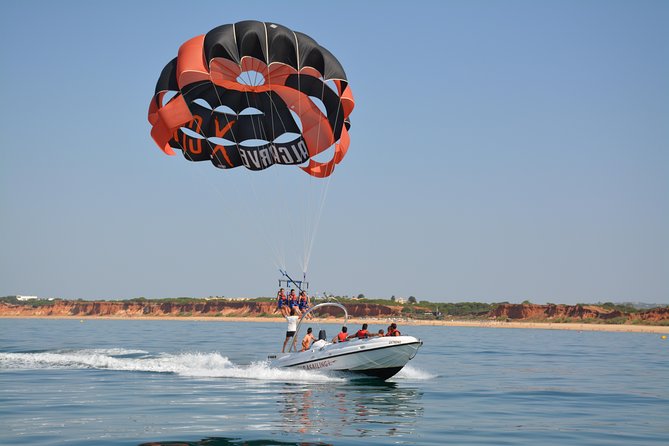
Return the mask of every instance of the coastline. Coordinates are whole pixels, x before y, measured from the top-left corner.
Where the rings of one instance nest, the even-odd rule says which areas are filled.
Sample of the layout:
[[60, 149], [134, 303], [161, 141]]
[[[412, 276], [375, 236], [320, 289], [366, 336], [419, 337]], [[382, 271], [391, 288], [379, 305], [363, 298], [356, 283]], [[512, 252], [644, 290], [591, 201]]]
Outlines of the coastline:
[[[669, 326], [617, 324], [567, 323], [539, 322], [524, 322], [516, 321], [512, 322], [490, 321], [405, 320], [400, 318], [348, 318], [348, 325], [360, 325], [364, 323], [382, 328], [394, 321], [400, 326], [426, 326], [519, 329], [565, 330], [580, 331], [592, 331], [646, 333], [669, 334]], [[185, 317], [173, 316], [22, 316], [8, 316], [2, 315], [0, 319], [56, 319], [88, 321], [93, 320], [135, 320], [158, 321], [221, 322], [247, 322], [254, 323], [263, 322], [286, 323], [282, 317], [221, 317], [189, 316]], [[313, 323], [343, 324], [343, 318], [328, 318], [326, 319], [312, 319]]]

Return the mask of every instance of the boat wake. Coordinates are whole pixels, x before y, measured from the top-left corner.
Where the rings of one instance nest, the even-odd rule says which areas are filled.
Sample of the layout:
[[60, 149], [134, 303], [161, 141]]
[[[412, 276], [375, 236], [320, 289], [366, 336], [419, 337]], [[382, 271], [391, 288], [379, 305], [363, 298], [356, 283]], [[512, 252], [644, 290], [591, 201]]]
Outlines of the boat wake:
[[272, 368], [265, 362], [255, 362], [248, 365], [237, 365], [219, 353], [188, 352], [151, 354], [142, 350], [128, 350], [119, 348], [101, 349], [61, 350], [42, 352], [10, 353], [0, 352], [0, 370], [15, 369], [93, 369], [138, 372], [171, 373], [186, 377], [211, 378], [232, 378], [262, 380], [278, 380], [306, 382], [344, 382], [345, 378], [329, 375], [321, 372], [296, 369], [286, 369]]
[[425, 371], [419, 369], [407, 364], [404, 368], [389, 380], [393, 382], [397, 381], [409, 380], [414, 381], [432, 380], [438, 376]]

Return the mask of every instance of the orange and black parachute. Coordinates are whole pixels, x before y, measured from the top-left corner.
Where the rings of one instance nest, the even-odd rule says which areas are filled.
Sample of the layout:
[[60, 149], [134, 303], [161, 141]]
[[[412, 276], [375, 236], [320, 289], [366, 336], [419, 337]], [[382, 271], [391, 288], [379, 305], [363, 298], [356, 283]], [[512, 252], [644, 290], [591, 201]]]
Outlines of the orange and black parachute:
[[[210, 161], [218, 168], [245, 167], [252, 170], [262, 170], [274, 164], [299, 165], [306, 172], [315, 177], [327, 177], [346, 154], [350, 141], [348, 133], [350, 126], [349, 116], [354, 106], [354, 100], [342, 66], [334, 56], [310, 37], [277, 24], [254, 21], [245, 21], [217, 27], [206, 34], [188, 40], [179, 48], [178, 56], [166, 65], [158, 80], [148, 113], [152, 138], [166, 154], [173, 155], [178, 148], [189, 161]], [[335, 155], [324, 163], [311, 158], [331, 148]]]

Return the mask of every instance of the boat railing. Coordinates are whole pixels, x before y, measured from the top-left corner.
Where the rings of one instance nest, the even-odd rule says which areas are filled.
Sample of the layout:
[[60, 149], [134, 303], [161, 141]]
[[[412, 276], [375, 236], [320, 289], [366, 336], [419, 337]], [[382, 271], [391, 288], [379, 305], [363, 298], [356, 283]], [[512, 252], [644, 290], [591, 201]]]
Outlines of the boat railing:
[[296, 346], [302, 324], [306, 317], [314, 311], [320, 308], [329, 307], [334, 307], [338, 308], [342, 310], [344, 314], [344, 321], [343, 326], [347, 326], [348, 314], [346, 308], [341, 304], [334, 302], [325, 302], [316, 305], [310, 308], [303, 314], [299, 320], [293, 340], [289, 349], [289, 352], [293, 352], [297, 351]]

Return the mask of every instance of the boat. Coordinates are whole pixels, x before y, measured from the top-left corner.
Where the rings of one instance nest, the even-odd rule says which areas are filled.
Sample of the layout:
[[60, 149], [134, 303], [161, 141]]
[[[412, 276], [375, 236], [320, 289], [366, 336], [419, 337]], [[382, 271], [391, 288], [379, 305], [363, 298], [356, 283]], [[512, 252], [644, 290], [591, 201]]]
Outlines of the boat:
[[344, 306], [334, 302], [327, 302], [316, 305], [303, 314], [299, 321], [289, 352], [273, 354], [267, 356], [271, 367], [289, 367], [310, 370], [320, 370], [357, 373], [386, 380], [398, 373], [416, 354], [423, 342], [419, 339], [407, 335], [385, 337], [374, 336], [363, 339], [354, 339], [344, 342], [333, 343], [328, 340], [324, 329], [320, 330], [318, 340], [314, 342], [309, 350], [303, 351], [298, 351], [296, 345], [300, 336], [300, 328], [309, 314], [325, 307], [336, 307], [342, 310], [344, 314], [344, 325], [345, 327], [349, 316]]

